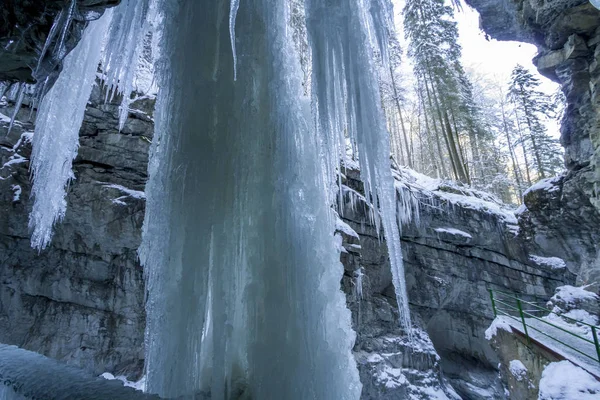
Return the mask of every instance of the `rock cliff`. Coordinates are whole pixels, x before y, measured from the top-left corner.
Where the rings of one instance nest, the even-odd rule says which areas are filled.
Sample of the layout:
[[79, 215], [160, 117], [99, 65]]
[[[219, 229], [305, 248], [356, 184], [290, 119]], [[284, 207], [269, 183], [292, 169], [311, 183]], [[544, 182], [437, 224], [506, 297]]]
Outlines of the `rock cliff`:
[[[446, 376], [459, 394], [476, 398], [503, 397], [495, 366], [497, 359], [482, 336], [492, 317], [488, 287], [518, 291], [547, 301], [557, 285], [574, 282], [574, 275], [565, 268], [554, 268], [532, 258], [544, 256], [531, 241], [523, 239], [514, 213], [486, 194], [444, 182], [435, 181], [403, 169], [396, 172], [400, 211], [414, 215], [413, 219], [404, 218], [402, 238], [411, 306], [416, 325], [413, 344], [408, 342], [398, 323], [384, 236], [376, 230], [373, 215], [363, 197], [357, 169], [345, 169], [339, 225], [346, 273], [342, 282], [358, 335], [355, 351], [365, 389], [364, 398], [392, 399], [411, 394], [421, 399], [443, 392], [452, 397], [454, 392], [442, 375]], [[152, 112], [154, 99], [143, 97], [134, 102], [133, 109], [122, 132], [117, 131], [118, 102], [105, 104], [100, 89], [95, 87], [80, 134], [80, 149], [74, 165], [76, 178], [70, 186], [66, 218], [58, 227], [50, 247], [39, 253], [30, 248], [27, 227], [30, 188], [28, 162], [32, 124], [27, 122], [29, 110], [25, 106], [13, 131], [6, 137], [7, 117], [0, 119], [0, 266], [0, 342], [17, 345], [84, 368], [97, 374], [107, 371], [134, 379], [141, 374], [143, 363], [144, 299], [143, 273], [136, 255], [144, 212], [144, 187], [149, 144], [153, 133]], [[12, 115], [11, 102], [0, 105], [2, 115]]]
[[565, 149], [565, 164], [567, 171], [563, 177], [546, 185], [535, 185], [524, 198], [526, 208], [520, 216], [522, 223], [528, 227], [528, 236], [546, 253], [569, 260], [568, 267], [578, 275], [579, 283], [595, 282], [600, 278], [600, 255], [598, 247], [600, 212], [600, 95], [600, 11], [593, 7], [588, 0], [465, 0], [480, 13], [480, 25], [488, 35], [499, 40], [517, 40], [535, 44], [539, 50], [534, 62], [541, 73], [560, 84], [567, 100], [567, 107], [561, 126], [561, 142]]
[[[345, 274], [342, 282], [358, 335], [355, 352], [364, 386], [364, 398], [394, 399], [410, 395], [426, 399], [442, 392], [452, 398], [454, 391], [467, 398], [503, 398], [504, 392], [496, 372], [497, 358], [485, 340], [484, 331], [493, 318], [487, 288], [515, 291], [546, 301], [558, 285], [593, 279], [598, 266], [598, 213], [595, 186], [600, 180], [594, 156], [600, 143], [596, 102], [598, 23], [600, 15], [582, 0], [560, 1], [467, 0], [481, 11], [483, 26], [493, 38], [532, 41], [542, 49], [537, 64], [545, 74], [562, 82], [569, 104], [562, 132], [569, 170], [565, 176], [530, 189], [525, 197], [525, 206], [516, 215], [488, 195], [458, 186], [426, 179], [406, 170], [396, 170], [400, 210], [410, 211], [416, 218], [404, 220], [402, 238], [411, 308], [417, 326], [412, 344], [398, 327], [384, 236], [377, 231], [355, 169], [345, 170], [340, 226]], [[14, 344], [82, 367], [98, 375], [106, 371], [136, 379], [143, 369], [144, 295], [143, 271], [137, 258], [144, 208], [144, 190], [149, 143], [152, 137], [152, 98], [138, 98], [122, 132], [117, 131], [118, 104], [101, 102], [100, 88], [95, 88], [80, 134], [79, 154], [74, 164], [76, 178], [69, 189], [67, 213], [49, 248], [39, 253], [30, 248], [27, 228], [30, 187], [28, 165], [32, 124], [27, 122], [29, 110], [25, 107], [10, 135], [6, 135], [12, 102], [0, 105], [0, 236], [0, 342]], [[42, 33], [68, 1], [46, 1], [48, 10], [32, 20], [31, 37], [9, 57], [0, 52], [0, 79], [31, 81], [30, 63], [46, 41]], [[77, 0], [90, 11], [73, 25], [73, 41], [87, 18], [93, 18], [118, 0]], [[26, 2], [14, 2], [1, 17], [19, 21], [27, 13]], [[48, 59], [48, 77], [58, 72], [61, 64]], [[28, 35], [0, 32], [8, 41]], [[565, 265], [554, 263], [550, 257], [560, 257]]]
[[51, 85], [60, 72], [63, 58], [79, 41], [88, 21], [98, 19], [107, 8], [119, 4], [121, 0], [3, 0], [0, 12], [0, 67], [0, 81], [43, 82], [47, 77]]

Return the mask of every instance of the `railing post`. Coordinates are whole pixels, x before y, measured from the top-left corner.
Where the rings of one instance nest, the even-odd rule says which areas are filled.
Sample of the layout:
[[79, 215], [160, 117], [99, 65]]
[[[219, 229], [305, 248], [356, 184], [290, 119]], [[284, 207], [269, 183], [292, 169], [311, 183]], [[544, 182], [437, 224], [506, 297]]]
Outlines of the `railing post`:
[[488, 289], [489, 291], [491, 302], [493, 310], [494, 315], [495, 319], [497, 316], [497, 312], [496, 308], [495, 301], [492, 289]]
[[524, 330], [524, 332], [527, 338], [529, 344], [531, 343], [527, 328], [525, 319], [524, 314], [522, 309], [522, 305], [520, 300], [517, 296], [516, 299], [518, 310], [520, 315]]
[[596, 350], [598, 358], [599, 363], [600, 361], [600, 346], [597, 333], [595, 326], [592, 326], [592, 332]]

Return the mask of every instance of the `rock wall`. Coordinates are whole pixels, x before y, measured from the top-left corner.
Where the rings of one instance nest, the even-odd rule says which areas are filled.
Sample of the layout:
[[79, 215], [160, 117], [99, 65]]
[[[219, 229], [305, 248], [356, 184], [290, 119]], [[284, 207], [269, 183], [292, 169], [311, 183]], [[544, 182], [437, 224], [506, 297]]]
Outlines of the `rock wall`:
[[[345, 223], [342, 259], [346, 272], [342, 281], [358, 336], [355, 351], [364, 386], [364, 398], [392, 399], [410, 395], [425, 399], [437, 395], [456, 396], [445, 375], [460, 395], [472, 398], [502, 398], [503, 391], [495, 369], [497, 359], [482, 335], [492, 316], [487, 287], [518, 291], [547, 301], [556, 286], [574, 281], [574, 275], [564, 268], [554, 269], [531, 260], [533, 245], [522, 237], [514, 215], [485, 194], [434, 180], [419, 181], [419, 175], [407, 170], [397, 171], [397, 187], [402, 199], [399, 209], [419, 216], [405, 223], [402, 236], [411, 306], [416, 328], [412, 344], [399, 328], [384, 236], [377, 233], [372, 213], [364, 199], [357, 170], [348, 169], [344, 181], [341, 220]], [[134, 379], [140, 376], [143, 364], [144, 302], [143, 272], [136, 255], [143, 219], [147, 156], [153, 132], [151, 98], [137, 100], [122, 132], [117, 132], [118, 102], [104, 104], [99, 88], [94, 89], [80, 134], [80, 148], [74, 167], [76, 178], [69, 187], [67, 215], [58, 227], [50, 247], [39, 253], [30, 248], [27, 226], [30, 188], [28, 168], [32, 123], [20, 122], [7, 137], [8, 118], [0, 116], [0, 338], [0, 342], [14, 344], [84, 368], [98, 375], [106, 371]], [[0, 105], [0, 114], [9, 115], [13, 112], [9, 104]], [[25, 106], [18, 119], [26, 122], [29, 110]]]
[[567, 171], [563, 177], [552, 186], [558, 188], [550, 194], [543, 186], [530, 190], [524, 199], [527, 208], [521, 216], [522, 223], [528, 227], [528, 236], [545, 252], [574, 262], [568, 263], [569, 268], [579, 276], [579, 283], [596, 282], [600, 277], [600, 254], [596, 244], [599, 238], [600, 201], [600, 12], [585, 0], [465, 0], [479, 12], [481, 27], [493, 38], [500, 40], [515, 40], [529, 42], [538, 46], [539, 52], [534, 61], [540, 72], [560, 84], [567, 100], [567, 107], [561, 126], [561, 142], [565, 149], [565, 164]]
[[[502, 207], [490, 195], [451, 184], [423, 178], [408, 169], [397, 172], [397, 188], [402, 199], [401, 206], [414, 215], [413, 219], [403, 224], [402, 241], [411, 310], [417, 325], [426, 331], [440, 357], [441, 370], [460, 396], [473, 399], [504, 398], [504, 391], [497, 372], [498, 358], [485, 338], [484, 332], [494, 318], [488, 289], [497, 289], [520, 293], [535, 301], [546, 301], [554, 294], [555, 288], [563, 282], [573, 282], [576, 276], [562, 265], [552, 265], [536, 245], [525, 237], [513, 212]], [[349, 296], [349, 305], [353, 313], [358, 332], [357, 351], [378, 352], [369, 348], [371, 342], [390, 335], [403, 335], [396, 327], [394, 317], [395, 300], [385, 245], [378, 236], [368, 207], [361, 196], [362, 187], [357, 170], [347, 170], [345, 174], [343, 220], [358, 234], [358, 238], [345, 234], [344, 246], [347, 252], [342, 257], [346, 270], [346, 292], [357, 287], [357, 271], [363, 272], [362, 283], [363, 302]]]
[[[143, 274], [137, 258], [145, 203], [143, 193], [146, 177], [147, 156], [153, 128], [149, 115], [144, 113], [145, 100], [138, 102], [139, 111], [132, 115], [122, 133], [117, 131], [118, 108], [116, 104], [101, 104], [99, 91], [96, 87], [81, 130], [79, 154], [74, 164], [75, 179], [71, 184], [68, 196], [68, 211], [63, 222], [58, 225], [50, 247], [39, 253], [30, 248], [28, 227], [28, 214], [31, 206], [28, 161], [31, 148], [26, 139], [33, 128], [30, 123], [17, 123], [10, 135], [6, 136], [8, 120], [0, 117], [0, 271], [0, 342], [17, 345], [83, 367], [98, 374], [108, 370], [131, 376], [139, 375], [143, 364], [144, 298]], [[26, 120], [30, 110], [23, 108], [21, 120]], [[0, 113], [11, 115], [12, 110], [0, 107]]]
[[[60, 72], [63, 58], [77, 44], [88, 21], [99, 18], [104, 12], [106, 8], [119, 4], [121, 0], [76, 0], [71, 11], [72, 0], [2, 0], [0, 14], [0, 72], [0, 81], [43, 82], [48, 76], [51, 85]], [[53, 24], [58, 20], [58, 33], [48, 40]], [[65, 27], [66, 17], [69, 12], [73, 16], [69, 24]], [[61, 50], [58, 44], [62, 37], [64, 46]], [[40, 61], [44, 47], [48, 48]]]

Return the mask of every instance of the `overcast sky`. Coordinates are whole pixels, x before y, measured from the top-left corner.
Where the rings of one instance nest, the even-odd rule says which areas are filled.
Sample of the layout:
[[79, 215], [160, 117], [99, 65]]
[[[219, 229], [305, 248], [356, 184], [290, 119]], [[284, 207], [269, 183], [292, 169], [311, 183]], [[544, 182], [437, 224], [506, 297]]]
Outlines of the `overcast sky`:
[[532, 58], [538, 53], [534, 45], [524, 43], [486, 40], [485, 35], [479, 28], [479, 15], [475, 10], [465, 5], [463, 9], [455, 14], [459, 29], [460, 43], [463, 48], [463, 61], [466, 68], [474, 69], [499, 81], [505, 82], [509, 80], [511, 71], [518, 62], [536, 74], [542, 82], [542, 89], [552, 95], [558, 88], [557, 84], [538, 74], [536, 69], [532, 62]]
[[[475, 71], [477, 75], [485, 77], [497, 82], [507, 85], [512, 71], [516, 64], [521, 64], [531, 71], [542, 83], [540, 89], [552, 96], [560, 86], [539, 74], [532, 62], [533, 57], [538, 53], [534, 45], [523, 43], [492, 40], [486, 40], [485, 35], [479, 28], [479, 14], [463, 2], [463, 11], [455, 11], [455, 17], [457, 21], [463, 57], [463, 65], [468, 72]], [[401, 13], [405, 0], [393, 0], [395, 21], [398, 28], [398, 36], [405, 49], [406, 44], [401, 31], [402, 17]], [[549, 121], [546, 125], [552, 136], [559, 137], [557, 122]], [[411, 68], [407, 64], [405, 68]]]

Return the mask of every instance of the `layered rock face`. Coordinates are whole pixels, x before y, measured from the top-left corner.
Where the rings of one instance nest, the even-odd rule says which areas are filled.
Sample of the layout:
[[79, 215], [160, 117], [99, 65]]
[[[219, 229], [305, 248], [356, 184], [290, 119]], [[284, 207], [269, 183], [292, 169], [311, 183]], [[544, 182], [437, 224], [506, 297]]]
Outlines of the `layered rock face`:
[[[343, 236], [345, 275], [342, 282], [358, 335], [355, 352], [364, 386], [363, 398], [393, 399], [406, 397], [429, 398], [440, 392], [452, 397], [453, 392], [440, 377], [442, 369], [458, 393], [467, 398], [502, 398], [504, 394], [495, 370], [497, 360], [483, 336], [492, 318], [488, 287], [520, 292], [539, 300], [547, 300], [559, 285], [574, 282], [576, 272], [582, 278], [581, 264], [592, 273], [597, 257], [597, 213], [590, 200], [596, 180], [591, 158], [593, 129], [596, 120], [592, 95], [582, 88], [591, 81], [590, 40], [586, 39], [587, 73], [566, 72], [564, 87], [572, 93], [563, 135], [570, 173], [549, 185], [530, 191], [525, 198], [527, 209], [521, 211], [519, 219], [482, 194], [440, 183], [430, 187], [405, 171], [398, 172], [399, 208], [411, 209], [419, 217], [404, 223], [402, 238], [413, 317], [418, 327], [410, 344], [399, 329], [386, 245], [363, 198], [357, 171], [347, 169], [341, 218], [350, 229]], [[67, 214], [49, 248], [39, 253], [30, 248], [27, 221], [31, 205], [28, 167], [30, 122], [19, 123], [7, 137], [8, 120], [0, 119], [0, 342], [15, 344], [79, 366], [98, 374], [106, 371], [138, 378], [143, 367], [144, 299], [143, 272], [136, 255], [143, 219], [147, 156], [152, 134], [152, 100], [138, 100], [122, 132], [117, 132], [118, 103], [104, 104], [96, 87], [80, 135], [80, 152], [74, 165], [76, 178], [69, 189]], [[509, 33], [497, 33], [498, 37], [537, 41], [546, 27], [530, 31], [513, 1], [479, 0], [480, 6], [500, 10], [498, 27], [509, 27]], [[20, 66], [0, 75], [12, 79], [28, 80]], [[582, 61], [571, 52], [559, 65], [582, 66]], [[549, 256], [563, 257], [569, 270], [543, 261]], [[596, 15], [582, 1], [546, 2], [548, 4], [579, 4], [588, 15]], [[89, 5], [105, 6], [118, 1], [88, 1]], [[9, 105], [0, 106], [1, 114], [12, 115]], [[581, 43], [568, 35], [563, 43]], [[28, 110], [24, 108], [19, 119], [26, 122]], [[31, 55], [43, 40], [26, 52]]]
[[[122, 133], [117, 131], [118, 105], [100, 103], [100, 93], [96, 87], [81, 130], [79, 154], [74, 163], [75, 180], [71, 184], [68, 197], [69, 208], [65, 220], [58, 225], [51, 247], [39, 253], [31, 248], [28, 229], [28, 214], [31, 207], [28, 160], [31, 148], [27, 140], [33, 128], [30, 123], [17, 123], [9, 136], [5, 136], [8, 123], [5, 117], [0, 123], [0, 300], [0, 342], [17, 345], [62, 360], [82, 366], [98, 374], [107, 370], [134, 375], [139, 374], [143, 365], [144, 297], [143, 275], [136, 252], [139, 245], [145, 205], [143, 191], [145, 185], [149, 143], [152, 137], [153, 127], [144, 100], [138, 102], [139, 111], [132, 115]], [[21, 121], [27, 120], [29, 109], [23, 108]], [[11, 110], [0, 109], [0, 113], [11, 114]]]
[[560, 83], [568, 104], [561, 128], [561, 142], [565, 149], [565, 163], [567, 171], [564, 177], [546, 186], [539, 186], [530, 191], [523, 199], [527, 208], [520, 217], [527, 229], [528, 237], [546, 252], [565, 259], [570, 269], [579, 275], [579, 283], [594, 282], [600, 277], [600, 254], [596, 245], [599, 239], [600, 201], [600, 99], [600, 11], [596, 9], [586, 0], [466, 0], [479, 11], [481, 25], [488, 35], [499, 40], [517, 40], [536, 44], [540, 51], [534, 62], [542, 74]]
[[98, 19], [107, 8], [120, 4], [119, 0], [2, 0], [0, 12], [0, 76], [0, 81], [43, 82], [48, 76], [51, 85], [60, 72], [62, 60], [71, 49], [77, 44], [88, 21]]
[[[496, 370], [498, 359], [483, 334], [493, 319], [489, 288], [521, 293], [536, 301], [547, 301], [562, 282], [574, 282], [575, 276], [557, 259], [544, 257], [539, 248], [525, 238], [514, 213], [503, 208], [487, 194], [425, 178], [408, 170], [398, 171], [397, 189], [402, 200], [399, 208], [412, 212], [413, 218], [403, 224], [402, 240], [405, 262], [407, 284], [413, 317], [428, 334], [440, 358], [441, 368], [458, 394], [466, 398], [504, 398], [504, 392]], [[348, 293], [356, 290], [359, 273], [365, 274], [361, 277], [363, 301], [357, 299], [357, 295], [349, 296], [349, 305], [355, 318], [358, 336], [356, 348], [358, 354], [370, 353], [372, 358], [387, 360], [385, 352], [371, 344], [384, 341], [391, 335], [401, 335], [394, 322], [394, 295], [385, 244], [378, 235], [369, 209], [360, 194], [362, 188], [357, 171], [346, 171], [344, 204], [342, 218], [358, 235], [344, 235], [344, 246], [347, 252], [341, 256], [346, 269], [345, 286]]]
[[[105, 104], [99, 89], [95, 87], [80, 134], [80, 150], [74, 165], [76, 178], [70, 186], [66, 219], [58, 226], [50, 248], [38, 253], [30, 247], [27, 227], [30, 185], [28, 170], [30, 123], [22, 122], [5, 138], [8, 121], [3, 116], [0, 179], [0, 294], [0, 342], [15, 344], [82, 367], [97, 374], [107, 371], [135, 378], [141, 373], [143, 362], [144, 302], [143, 272], [136, 255], [143, 219], [147, 156], [153, 130], [151, 98], [137, 100], [122, 132], [117, 131], [118, 102]], [[346, 273], [342, 282], [358, 335], [355, 352], [365, 387], [364, 398], [395, 398], [409, 394], [428, 399], [427, 390], [453, 395], [440, 376], [442, 368], [460, 393], [472, 396], [496, 379], [495, 357], [482, 336], [492, 317], [487, 287], [518, 291], [546, 300], [560, 284], [572, 282], [574, 277], [565, 269], [554, 269], [531, 260], [531, 248], [516, 235], [519, 231], [514, 215], [483, 194], [439, 182], [427, 188], [406, 170], [397, 173], [400, 208], [416, 216], [404, 225], [402, 236], [412, 310], [417, 327], [411, 344], [399, 328], [385, 238], [377, 232], [372, 213], [364, 199], [358, 171], [348, 169], [343, 187], [344, 199], [340, 214], [348, 229], [343, 229], [344, 262]], [[497, 382], [490, 393], [501, 398], [502, 389]], [[29, 109], [23, 108], [19, 120], [26, 121]], [[0, 112], [11, 115], [12, 111], [7, 104]]]

